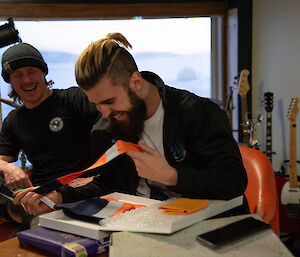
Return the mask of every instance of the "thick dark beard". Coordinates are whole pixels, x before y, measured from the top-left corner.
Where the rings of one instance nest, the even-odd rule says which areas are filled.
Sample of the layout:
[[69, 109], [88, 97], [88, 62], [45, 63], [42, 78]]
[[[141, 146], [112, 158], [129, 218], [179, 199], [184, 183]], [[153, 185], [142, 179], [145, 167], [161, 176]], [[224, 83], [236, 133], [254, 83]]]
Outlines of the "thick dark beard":
[[137, 140], [142, 133], [144, 128], [144, 123], [146, 116], [146, 106], [144, 100], [140, 98], [133, 92], [129, 89], [128, 93], [132, 107], [127, 113], [127, 119], [124, 121], [119, 121], [112, 117], [109, 117], [109, 122], [107, 130], [112, 135], [124, 140], [133, 142]]

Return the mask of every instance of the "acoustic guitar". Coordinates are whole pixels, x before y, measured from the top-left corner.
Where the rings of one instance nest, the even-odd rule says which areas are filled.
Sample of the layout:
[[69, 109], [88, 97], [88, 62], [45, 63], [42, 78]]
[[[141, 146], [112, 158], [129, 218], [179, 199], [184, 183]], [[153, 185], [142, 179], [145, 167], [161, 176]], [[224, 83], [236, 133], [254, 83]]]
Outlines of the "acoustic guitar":
[[288, 233], [300, 233], [300, 190], [298, 182], [297, 158], [296, 139], [296, 118], [299, 110], [298, 107], [299, 98], [292, 98], [289, 110], [288, 118], [290, 125], [290, 150], [289, 173], [289, 179], [282, 176], [277, 176], [276, 181], [280, 202], [279, 208], [280, 216], [280, 231]]

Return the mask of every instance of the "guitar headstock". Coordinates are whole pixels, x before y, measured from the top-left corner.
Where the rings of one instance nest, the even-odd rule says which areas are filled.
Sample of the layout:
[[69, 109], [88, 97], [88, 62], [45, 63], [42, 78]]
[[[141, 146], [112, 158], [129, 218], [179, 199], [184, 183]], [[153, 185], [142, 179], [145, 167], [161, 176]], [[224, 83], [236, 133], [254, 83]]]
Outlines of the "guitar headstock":
[[248, 77], [250, 73], [250, 71], [246, 69], [243, 69], [240, 74], [238, 89], [238, 94], [241, 96], [245, 96], [248, 92], [250, 88], [249, 82], [248, 81]]
[[272, 112], [273, 108], [273, 93], [271, 92], [265, 92], [264, 95], [264, 104], [266, 112]]
[[292, 98], [291, 101], [289, 108], [288, 115], [288, 120], [291, 122], [296, 122], [296, 118], [299, 110], [298, 105], [299, 99], [297, 98]]

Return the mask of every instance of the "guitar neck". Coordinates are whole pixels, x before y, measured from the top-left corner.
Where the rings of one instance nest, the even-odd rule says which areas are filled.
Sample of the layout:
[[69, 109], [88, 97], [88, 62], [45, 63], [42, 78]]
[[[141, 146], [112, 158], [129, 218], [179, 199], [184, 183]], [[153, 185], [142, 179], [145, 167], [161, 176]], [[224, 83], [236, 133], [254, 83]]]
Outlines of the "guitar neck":
[[290, 188], [297, 188], [298, 186], [297, 177], [298, 173], [297, 168], [297, 158], [296, 139], [296, 122], [291, 122], [290, 125], [290, 159], [289, 164], [290, 168], [289, 173]]
[[247, 103], [247, 99], [246, 95], [242, 95], [241, 98], [242, 116], [242, 126], [243, 142], [244, 144], [249, 145], [249, 141], [250, 137], [249, 132], [249, 126], [247, 124], [248, 120], [247, 118], [248, 112]]
[[266, 154], [272, 165], [272, 114], [271, 112], [267, 112], [267, 118], [266, 135]]

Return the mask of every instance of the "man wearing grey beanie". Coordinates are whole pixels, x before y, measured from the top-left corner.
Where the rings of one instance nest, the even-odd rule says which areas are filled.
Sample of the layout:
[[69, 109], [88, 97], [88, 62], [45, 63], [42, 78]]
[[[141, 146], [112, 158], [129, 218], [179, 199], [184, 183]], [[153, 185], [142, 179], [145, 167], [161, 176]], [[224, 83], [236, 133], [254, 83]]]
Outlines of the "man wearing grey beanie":
[[[12, 90], [9, 96], [19, 103], [21, 107], [10, 112], [3, 122], [0, 137], [0, 182], [14, 189], [43, 184], [53, 179], [85, 168], [90, 165], [90, 130], [99, 118], [99, 113], [94, 104], [90, 103], [85, 95], [79, 87], [73, 87], [63, 90], [51, 89], [46, 79], [48, 72], [48, 67], [40, 52], [30, 44], [24, 43], [19, 43], [5, 50], [2, 57], [2, 70], [1, 74], [4, 80], [12, 85]], [[25, 213], [22, 207], [14, 205], [4, 197], [0, 196], [0, 218], [11, 219], [23, 224], [24, 228], [28, 228], [33, 216]], [[18, 159], [18, 154], [22, 148], [32, 165], [32, 175], [31, 179], [20, 167], [13, 163]]]

